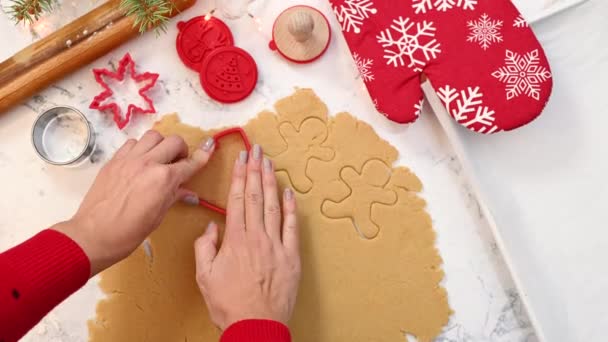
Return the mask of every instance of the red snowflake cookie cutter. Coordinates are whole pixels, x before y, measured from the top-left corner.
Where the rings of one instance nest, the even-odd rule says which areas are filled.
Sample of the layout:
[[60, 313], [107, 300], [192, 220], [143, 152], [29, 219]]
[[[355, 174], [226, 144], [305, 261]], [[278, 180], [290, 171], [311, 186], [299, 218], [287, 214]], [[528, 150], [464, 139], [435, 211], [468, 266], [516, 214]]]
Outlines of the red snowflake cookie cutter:
[[[244, 144], [247, 151], [251, 151], [251, 144], [247, 136], [245, 131], [240, 127], [236, 127], [228, 129], [216, 133], [213, 137], [216, 143], [216, 149], [219, 148], [219, 143], [221, 139], [229, 135], [234, 134], [239, 134]], [[199, 205], [203, 207], [207, 208], [220, 214], [226, 216], [226, 209], [211, 203], [210, 202], [199, 197]]]
[[[149, 114], [157, 113], [152, 100], [145, 93], [155, 85], [160, 74], [147, 72], [138, 75], [135, 71], [135, 63], [128, 52], [119, 62], [117, 71], [113, 72], [107, 69], [93, 69], [96, 82], [101, 85], [104, 90], [94, 98], [89, 108], [101, 111], [111, 111], [113, 114], [113, 120], [121, 130], [129, 123], [131, 117], [134, 113]], [[148, 108], [142, 108], [134, 104], [129, 104], [123, 118], [120, 106], [115, 102], [103, 103], [108, 99], [112, 97], [114, 93], [102, 77], [105, 77], [122, 82], [125, 78], [125, 73], [128, 71], [132, 80], [138, 83], [146, 83], [139, 89], [138, 94], [142, 97]]]

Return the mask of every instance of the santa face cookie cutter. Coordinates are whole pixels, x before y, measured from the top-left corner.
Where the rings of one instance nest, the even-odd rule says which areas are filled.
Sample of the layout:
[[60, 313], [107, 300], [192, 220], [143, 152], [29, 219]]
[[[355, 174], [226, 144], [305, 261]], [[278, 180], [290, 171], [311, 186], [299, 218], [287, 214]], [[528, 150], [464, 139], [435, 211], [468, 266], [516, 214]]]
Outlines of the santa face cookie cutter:
[[[220, 140], [229, 135], [235, 134], [239, 134], [244, 144], [248, 153], [251, 149], [251, 144], [247, 136], [245, 131], [240, 127], [235, 127], [216, 133], [213, 138], [216, 144], [216, 149], [220, 148]], [[206, 208], [225, 216], [226, 214], [226, 209], [216, 205], [206, 200], [199, 197], [198, 204], [199, 205]]]
[[217, 48], [234, 45], [234, 40], [231, 32], [227, 25], [222, 21], [214, 17], [208, 16], [199, 16], [191, 19], [186, 22], [180, 21], [177, 26], [179, 31], [176, 41], [176, 49], [181, 60], [187, 67], [197, 72], [202, 69], [204, 61], [208, 54]]

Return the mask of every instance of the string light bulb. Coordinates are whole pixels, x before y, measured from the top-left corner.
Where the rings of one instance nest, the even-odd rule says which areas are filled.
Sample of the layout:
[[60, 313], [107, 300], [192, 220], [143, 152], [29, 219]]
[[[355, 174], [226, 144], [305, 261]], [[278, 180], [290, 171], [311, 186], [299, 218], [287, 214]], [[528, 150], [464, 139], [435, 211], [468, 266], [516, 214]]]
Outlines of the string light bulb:
[[213, 10], [209, 12], [204, 16], [204, 20], [207, 21], [209, 21], [213, 15], [213, 14], [215, 11], [215, 9], [213, 9]]
[[[211, 19], [214, 15], [217, 10], [229, 19], [236, 19], [241, 17], [245, 15], [252, 19], [255, 24], [257, 31], [263, 34], [263, 22], [261, 18], [254, 15], [248, 11], [248, 5], [256, 0], [235, 0], [231, 1], [221, 0], [217, 0], [216, 5], [218, 2], [224, 6], [218, 6], [214, 8], [206, 14], [205, 13], [204, 19], [207, 21]], [[226, 13], [226, 8], [231, 9], [235, 9], [235, 11], [238, 16], [230, 15], [232, 13]], [[239, 4], [243, 7], [234, 6]], [[242, 12], [244, 14], [239, 14]]]
[[251, 0], [217, 0], [216, 3], [216, 8], [220, 11], [221, 15], [229, 19], [238, 19], [247, 14], [248, 12], [248, 6]]
[[263, 30], [262, 25], [262, 21], [260, 17], [256, 17], [256, 16], [250, 13], [248, 15], [254, 22], [256, 26], [256, 29], [260, 32], [264, 31]]

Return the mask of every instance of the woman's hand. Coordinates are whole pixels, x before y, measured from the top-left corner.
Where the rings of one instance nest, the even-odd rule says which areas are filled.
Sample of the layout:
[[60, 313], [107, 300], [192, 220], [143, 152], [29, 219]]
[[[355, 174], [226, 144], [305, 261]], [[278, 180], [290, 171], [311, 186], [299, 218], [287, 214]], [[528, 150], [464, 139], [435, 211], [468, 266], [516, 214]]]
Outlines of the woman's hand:
[[292, 191], [287, 189], [283, 196], [283, 220], [281, 220], [281, 206], [277, 192], [277, 183], [271, 161], [262, 157], [261, 148], [256, 144], [249, 159], [247, 152], [243, 151], [235, 163], [231, 188], [228, 201], [226, 229], [221, 246], [218, 252], [218, 229], [216, 223], [211, 223], [204, 234], [195, 243], [197, 281], [208, 307], [211, 319], [220, 329], [224, 330], [233, 323], [246, 319], [266, 319], [278, 321], [286, 324], [291, 317], [295, 302], [300, 278], [300, 263], [298, 230], [295, 199]]
[[135, 250], [152, 231], [157, 228], [169, 208], [180, 199], [192, 201], [196, 199], [194, 194], [179, 187], [207, 163], [214, 149], [214, 141], [209, 139], [188, 158], [188, 149], [183, 139], [177, 136], [164, 137], [156, 131], [148, 131], [139, 141], [132, 139], [126, 142], [101, 170], [75, 216], [69, 221], [57, 225], [53, 228], [66, 234], [81, 246], [91, 261], [91, 275], [94, 275], [126, 257]]

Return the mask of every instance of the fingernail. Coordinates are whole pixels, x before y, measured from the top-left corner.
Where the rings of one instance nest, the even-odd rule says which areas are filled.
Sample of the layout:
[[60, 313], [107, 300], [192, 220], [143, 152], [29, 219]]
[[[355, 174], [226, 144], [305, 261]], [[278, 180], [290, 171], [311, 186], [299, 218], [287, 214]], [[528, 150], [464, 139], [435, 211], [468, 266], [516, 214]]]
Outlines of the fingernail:
[[182, 200], [185, 204], [192, 205], [198, 205], [199, 203], [199, 199], [197, 196], [193, 195], [186, 195]]
[[207, 236], [212, 235], [216, 233], [217, 226], [215, 222], [214, 221], [210, 221], [206, 229], [203, 234], [205, 236]]
[[253, 156], [254, 160], [260, 160], [262, 156], [262, 150], [260, 145], [256, 144], [255, 144], [253, 148]]
[[205, 142], [202, 147], [203, 150], [207, 152], [211, 151], [211, 150], [215, 144], [215, 141], [212, 136], [205, 141]]
[[294, 193], [293, 195], [293, 191], [289, 188], [286, 188], [284, 192], [285, 199], [289, 200], [293, 199]]
[[248, 159], [248, 152], [246, 151], [241, 151], [239, 155], [239, 163], [242, 164], [246, 164]]
[[266, 158], [264, 158], [263, 161], [263, 166], [266, 172], [267, 171], [272, 171], [272, 164], [270, 160]]

